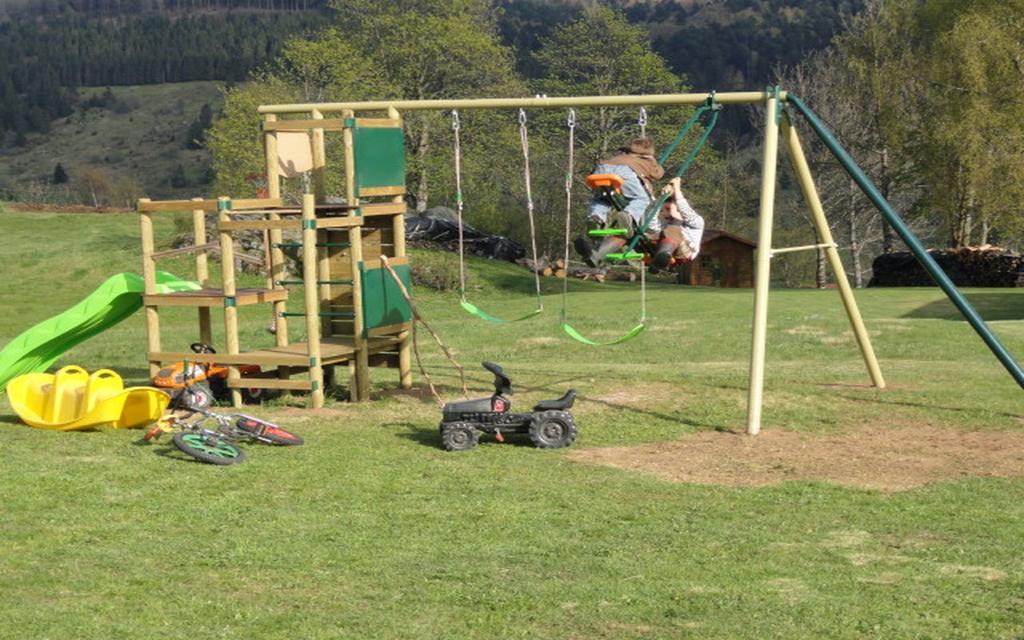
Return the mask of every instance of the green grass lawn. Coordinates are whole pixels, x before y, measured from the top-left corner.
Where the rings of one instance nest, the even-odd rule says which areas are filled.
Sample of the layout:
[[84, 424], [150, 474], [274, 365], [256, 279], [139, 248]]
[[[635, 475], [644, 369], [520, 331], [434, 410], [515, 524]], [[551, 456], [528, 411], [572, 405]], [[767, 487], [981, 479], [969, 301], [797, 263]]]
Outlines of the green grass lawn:
[[[1024, 478], [960, 477], [893, 494], [802, 479], [760, 488], [671, 483], [645, 473], [572, 462], [569, 451], [674, 441], [697, 432], [744, 429], [752, 292], [655, 285], [649, 293], [650, 328], [629, 344], [597, 350], [559, 335], [560, 281], [545, 281], [545, 315], [506, 327], [486, 324], [463, 313], [453, 296], [418, 290], [422, 310], [468, 369], [473, 394], [487, 395], [489, 380], [479, 360], [497, 360], [513, 378], [519, 408], [575, 387], [580, 438], [571, 450], [542, 451], [518, 442], [500, 445], [487, 438], [472, 452], [448, 454], [437, 446], [439, 411], [427, 393], [395, 393], [396, 371], [374, 370], [374, 402], [351, 406], [333, 397], [323, 412], [299, 412], [288, 399], [256, 411], [305, 436], [306, 446], [286, 449], [247, 447], [249, 460], [233, 468], [192, 463], [167, 444], [142, 443], [138, 430], [56, 433], [22, 427], [0, 395], [0, 429], [6, 461], [0, 467], [4, 497], [0, 520], [0, 638], [561, 638], [1021, 638], [1024, 634]], [[835, 435], [867, 425], [898, 429], [926, 425], [966, 431], [1023, 431], [1021, 391], [936, 289], [858, 290], [857, 295], [890, 389], [872, 390], [835, 291], [772, 291], [763, 429]], [[0, 288], [0, 346], [29, 326], [73, 305], [112, 273], [139, 268], [137, 219], [132, 215], [0, 214], [6, 281]], [[571, 316], [575, 326], [591, 337], [610, 337], [632, 326], [640, 306], [637, 286], [571, 282]], [[66, 354], [59, 364], [115, 368], [131, 382], [146, 382], [144, 322], [140, 314]], [[491, 313], [513, 315], [531, 308], [529, 275], [513, 266], [472, 261], [473, 300]], [[966, 291], [1012, 353], [1024, 354], [1024, 290]], [[446, 398], [456, 399], [459, 379], [421, 331], [423, 362]], [[165, 313], [165, 348], [183, 348], [198, 337], [192, 310]], [[269, 310], [245, 308], [243, 345], [269, 344]], [[188, 276], [189, 261], [176, 259], [160, 267]], [[157, 234], [169, 238], [174, 221], [162, 219]]]

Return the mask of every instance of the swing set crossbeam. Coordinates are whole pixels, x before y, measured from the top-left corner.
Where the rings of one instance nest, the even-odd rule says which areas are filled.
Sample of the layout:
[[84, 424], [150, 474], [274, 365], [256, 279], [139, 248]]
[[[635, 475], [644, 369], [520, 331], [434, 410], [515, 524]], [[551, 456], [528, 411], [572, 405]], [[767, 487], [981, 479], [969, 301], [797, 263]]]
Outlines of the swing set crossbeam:
[[[701, 105], [706, 103], [711, 92], [699, 93], [633, 95], [625, 96], [538, 97], [530, 98], [478, 99], [417, 100], [371, 101], [336, 103], [312, 103], [263, 105], [258, 108], [259, 114], [274, 114], [279, 115], [308, 113], [315, 110], [321, 113], [345, 111], [381, 111], [391, 108], [405, 111], [428, 110], [452, 110], [518, 108], [522, 109], [584, 107], [620, 107], [671, 105]], [[714, 93], [714, 100], [720, 104], [747, 104], [764, 103], [769, 97], [776, 96], [785, 100], [786, 92], [763, 91]]]

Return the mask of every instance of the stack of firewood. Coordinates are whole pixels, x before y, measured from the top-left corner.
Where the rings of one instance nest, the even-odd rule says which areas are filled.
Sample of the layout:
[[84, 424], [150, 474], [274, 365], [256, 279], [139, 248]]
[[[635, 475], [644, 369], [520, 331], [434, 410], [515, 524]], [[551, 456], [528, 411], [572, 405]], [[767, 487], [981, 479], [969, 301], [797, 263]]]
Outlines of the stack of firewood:
[[[551, 259], [545, 256], [540, 256], [536, 263], [530, 258], [522, 258], [516, 262], [522, 266], [545, 277], [556, 276], [554, 277], [564, 278], [570, 275], [570, 269], [563, 258]], [[571, 268], [575, 271], [575, 266]]]
[[[982, 245], [956, 249], [930, 250], [929, 254], [957, 286], [976, 287], [1015, 287], [1024, 286], [1024, 256], [993, 245]], [[905, 252], [880, 255], [873, 263], [873, 276], [868, 286], [931, 286], [935, 283], [912, 254]]]
[[639, 279], [638, 271], [631, 269], [622, 269], [594, 268], [580, 264], [568, 263], [562, 258], [553, 259], [543, 256], [538, 258], [536, 264], [531, 258], [523, 258], [516, 262], [522, 266], [545, 277], [551, 277], [564, 278], [569, 277], [602, 282], [609, 280], [621, 280], [633, 282]]

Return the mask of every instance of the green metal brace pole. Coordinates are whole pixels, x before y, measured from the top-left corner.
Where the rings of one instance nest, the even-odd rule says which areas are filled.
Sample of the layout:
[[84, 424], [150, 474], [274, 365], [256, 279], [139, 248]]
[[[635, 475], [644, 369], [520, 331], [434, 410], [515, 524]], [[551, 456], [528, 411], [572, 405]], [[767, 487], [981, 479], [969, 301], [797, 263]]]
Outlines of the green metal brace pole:
[[842, 147], [831, 133], [808, 107], [798, 98], [791, 93], [787, 97], [788, 102], [804, 115], [810, 125], [862, 190], [873, 203], [927, 271], [1020, 386], [1024, 388], [1024, 371], [991, 330], [973, 307], [963, 296], [942, 269], [928, 253], [920, 242], [853, 159]]

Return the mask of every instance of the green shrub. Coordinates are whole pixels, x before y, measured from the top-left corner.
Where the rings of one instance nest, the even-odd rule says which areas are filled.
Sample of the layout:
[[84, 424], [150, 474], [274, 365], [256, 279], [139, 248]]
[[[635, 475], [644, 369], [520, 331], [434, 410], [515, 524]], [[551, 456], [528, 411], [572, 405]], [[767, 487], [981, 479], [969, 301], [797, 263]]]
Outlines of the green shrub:
[[459, 273], [458, 258], [456, 254], [444, 251], [418, 251], [411, 259], [411, 272], [414, 285], [426, 287], [442, 292], [459, 290]]

